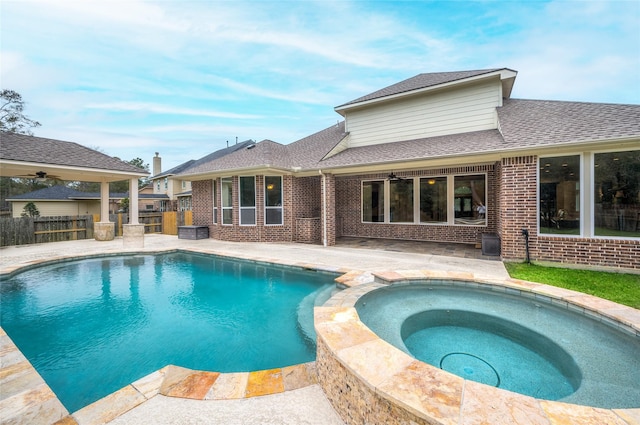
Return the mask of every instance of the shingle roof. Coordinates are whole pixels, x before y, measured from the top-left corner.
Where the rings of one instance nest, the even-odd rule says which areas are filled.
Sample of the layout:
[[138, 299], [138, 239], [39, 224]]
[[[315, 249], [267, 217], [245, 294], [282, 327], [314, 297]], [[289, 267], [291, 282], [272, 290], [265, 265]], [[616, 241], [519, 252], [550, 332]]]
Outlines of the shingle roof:
[[196, 161], [194, 160], [191, 160], [172, 168], [169, 170], [160, 173], [149, 178], [152, 180], [163, 177], [178, 174], [193, 165]]
[[[640, 105], [630, 105], [534, 100], [505, 99], [502, 107], [497, 108], [500, 130], [488, 130], [394, 142], [346, 149], [325, 159], [326, 155], [346, 137], [344, 121], [313, 134], [288, 145], [283, 145], [267, 140], [258, 143], [251, 149], [242, 149], [210, 161], [206, 157], [196, 162], [200, 165], [188, 168], [187, 173], [221, 172], [246, 168], [272, 167], [292, 170], [298, 167], [306, 171], [327, 168], [335, 168], [419, 160], [452, 156], [472, 155], [534, 148], [560, 144], [621, 139], [633, 137], [640, 138]], [[422, 74], [357, 99], [346, 105], [500, 71], [506, 68], [484, 70]]]
[[234, 150], [223, 155], [214, 155], [217, 151], [196, 161], [194, 165], [181, 173], [186, 175], [237, 169], [264, 166], [280, 168], [290, 168], [289, 156], [286, 147], [270, 140], [264, 140], [258, 143], [251, 141], [244, 142], [233, 146]]
[[477, 154], [495, 151], [505, 147], [505, 141], [497, 130], [480, 131], [396, 142], [358, 147], [345, 150], [320, 162], [316, 167], [321, 168], [327, 168], [400, 162], [468, 154]]
[[428, 73], [423, 73], [371, 93], [341, 105], [336, 108], [371, 100], [394, 95], [424, 88], [431, 87], [464, 79], [478, 76], [498, 71], [505, 68], [496, 68], [494, 69], [450, 72]]
[[26, 135], [4, 132], [0, 132], [0, 159], [9, 160], [78, 167], [134, 173], [145, 173], [146, 171], [119, 159], [107, 155], [76, 143]]
[[640, 137], [640, 105], [615, 104], [537, 100], [507, 99], [501, 107], [497, 108], [501, 132], [508, 146], [520, 148], [575, 142], [583, 142], [634, 137]]

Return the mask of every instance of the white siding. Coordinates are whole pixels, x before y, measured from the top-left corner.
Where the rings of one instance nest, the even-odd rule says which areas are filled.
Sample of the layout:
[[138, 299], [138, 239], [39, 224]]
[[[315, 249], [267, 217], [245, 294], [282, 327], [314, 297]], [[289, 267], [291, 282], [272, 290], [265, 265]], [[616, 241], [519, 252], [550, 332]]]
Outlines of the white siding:
[[347, 112], [346, 120], [350, 134], [349, 147], [355, 147], [450, 134], [455, 134], [497, 128], [496, 107], [501, 104], [501, 91], [500, 80], [493, 81], [428, 95], [408, 98]]

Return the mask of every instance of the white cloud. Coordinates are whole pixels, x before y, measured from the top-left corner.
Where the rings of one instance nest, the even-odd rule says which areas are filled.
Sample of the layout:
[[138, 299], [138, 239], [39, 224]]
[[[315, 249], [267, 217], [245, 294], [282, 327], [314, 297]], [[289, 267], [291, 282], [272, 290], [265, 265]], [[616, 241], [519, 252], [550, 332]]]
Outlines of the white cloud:
[[85, 108], [92, 109], [101, 109], [109, 112], [128, 111], [148, 113], [172, 115], [183, 115], [209, 117], [233, 119], [259, 119], [264, 117], [258, 115], [244, 114], [199, 109], [183, 108], [171, 106], [141, 102], [111, 102], [109, 103], [92, 103], [85, 105]]

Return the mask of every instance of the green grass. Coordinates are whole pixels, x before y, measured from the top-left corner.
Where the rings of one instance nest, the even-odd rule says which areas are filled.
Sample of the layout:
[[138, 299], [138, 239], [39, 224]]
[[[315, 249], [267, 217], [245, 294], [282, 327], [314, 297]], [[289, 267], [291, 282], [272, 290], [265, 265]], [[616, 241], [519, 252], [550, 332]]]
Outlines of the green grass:
[[628, 274], [550, 267], [524, 263], [505, 263], [505, 267], [512, 278], [547, 284], [567, 289], [574, 290], [606, 299], [635, 308], [640, 310], [640, 274]]

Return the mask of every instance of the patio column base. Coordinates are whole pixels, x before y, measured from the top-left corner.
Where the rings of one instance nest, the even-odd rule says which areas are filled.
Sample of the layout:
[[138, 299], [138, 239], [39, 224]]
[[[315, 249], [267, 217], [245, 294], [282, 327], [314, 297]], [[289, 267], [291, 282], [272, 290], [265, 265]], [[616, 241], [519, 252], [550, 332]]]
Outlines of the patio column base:
[[123, 242], [124, 248], [144, 248], [144, 232], [145, 228], [144, 224], [123, 224]]
[[94, 222], [94, 236], [95, 240], [100, 241], [109, 241], [114, 240], [115, 236], [115, 223], [111, 222]]

